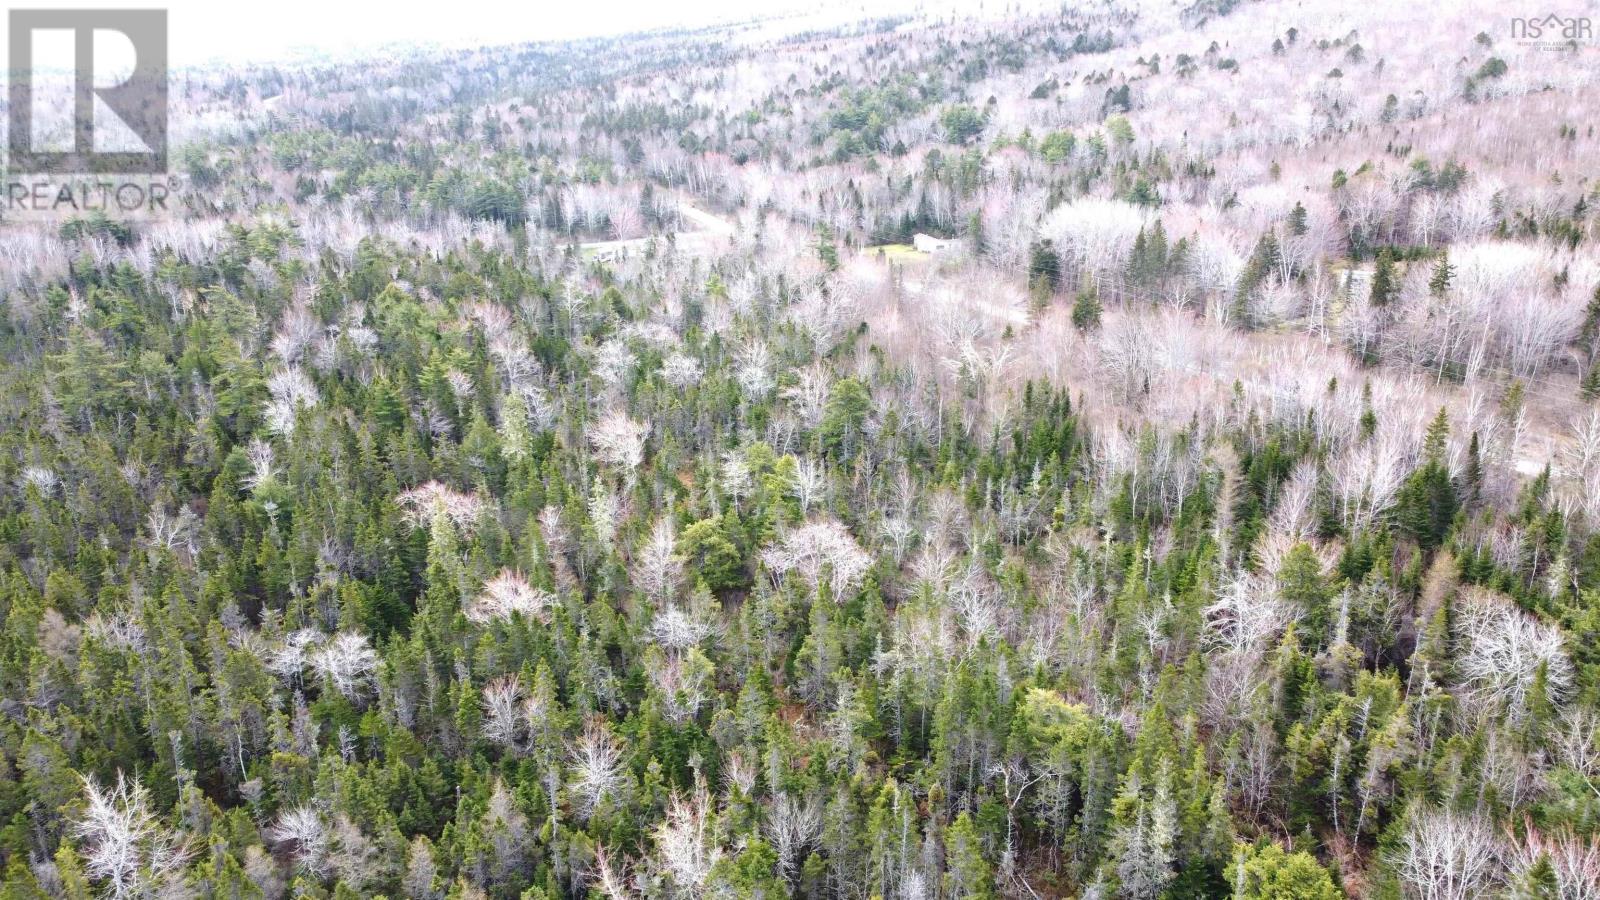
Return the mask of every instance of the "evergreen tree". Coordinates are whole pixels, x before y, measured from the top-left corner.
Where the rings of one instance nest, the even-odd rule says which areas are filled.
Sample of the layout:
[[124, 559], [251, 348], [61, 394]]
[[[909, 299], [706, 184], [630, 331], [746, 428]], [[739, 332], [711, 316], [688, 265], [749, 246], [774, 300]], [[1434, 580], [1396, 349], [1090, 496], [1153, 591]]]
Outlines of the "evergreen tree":
[[1033, 244], [1030, 248], [1030, 256], [1028, 268], [1029, 283], [1037, 285], [1053, 294], [1060, 288], [1061, 268], [1059, 256], [1050, 239], [1044, 239]]
[[1393, 300], [1398, 288], [1396, 280], [1395, 263], [1392, 251], [1387, 248], [1378, 250], [1377, 259], [1371, 281], [1369, 299], [1373, 306], [1385, 307]]
[[1444, 251], [1436, 263], [1429, 281], [1429, 290], [1433, 297], [1442, 298], [1448, 293], [1455, 271], [1449, 260], [1448, 251]]
[[1287, 853], [1277, 843], [1266, 843], [1254, 846], [1240, 845], [1226, 874], [1234, 900], [1341, 900], [1345, 896], [1334, 884], [1325, 868], [1306, 852]]

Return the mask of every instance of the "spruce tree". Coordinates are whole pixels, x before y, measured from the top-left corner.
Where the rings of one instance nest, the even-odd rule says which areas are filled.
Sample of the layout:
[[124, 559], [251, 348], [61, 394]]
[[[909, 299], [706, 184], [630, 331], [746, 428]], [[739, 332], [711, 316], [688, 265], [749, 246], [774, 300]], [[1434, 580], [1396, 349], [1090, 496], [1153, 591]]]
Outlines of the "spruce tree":
[[1431, 295], [1437, 298], [1442, 298], [1447, 294], [1454, 276], [1454, 269], [1449, 260], [1448, 251], [1444, 251], [1441, 255], [1434, 268], [1429, 281], [1429, 288]]
[[1372, 305], [1379, 307], [1387, 306], [1393, 298], [1397, 290], [1395, 267], [1392, 251], [1384, 247], [1378, 253], [1372, 278], [1369, 297]]

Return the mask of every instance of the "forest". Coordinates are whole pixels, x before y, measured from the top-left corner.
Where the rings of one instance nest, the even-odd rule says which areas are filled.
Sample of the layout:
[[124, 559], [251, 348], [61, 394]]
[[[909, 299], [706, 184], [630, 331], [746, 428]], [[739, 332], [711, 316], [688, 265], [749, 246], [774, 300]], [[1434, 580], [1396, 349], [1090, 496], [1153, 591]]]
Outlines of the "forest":
[[0, 898], [563, 900], [1169, 900], [1600, 900], [1600, 142], [1600, 66], [1593, 41], [1529, 43], [1488, 0], [1394, 7], [1282, 0], [1026, 2], [946, 12], [780, 18], [605, 38], [173, 71], [171, 210], [146, 216], [0, 220]]

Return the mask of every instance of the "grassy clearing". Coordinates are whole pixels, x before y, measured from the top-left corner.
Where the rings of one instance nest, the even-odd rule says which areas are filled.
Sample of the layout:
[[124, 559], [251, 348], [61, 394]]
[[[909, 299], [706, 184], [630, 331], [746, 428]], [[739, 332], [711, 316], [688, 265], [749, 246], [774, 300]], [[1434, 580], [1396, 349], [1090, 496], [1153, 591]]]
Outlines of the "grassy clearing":
[[909, 244], [886, 244], [866, 247], [865, 253], [875, 258], [880, 254], [890, 260], [898, 262], [915, 261], [924, 261], [930, 258], [930, 254], [918, 250]]

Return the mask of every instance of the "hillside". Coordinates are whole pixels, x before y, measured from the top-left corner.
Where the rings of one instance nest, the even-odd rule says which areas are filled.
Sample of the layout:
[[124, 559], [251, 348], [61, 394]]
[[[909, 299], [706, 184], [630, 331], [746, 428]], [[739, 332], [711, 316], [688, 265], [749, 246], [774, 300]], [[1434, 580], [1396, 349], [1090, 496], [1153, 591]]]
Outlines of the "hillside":
[[1600, 43], [1526, 38], [1502, 4], [1351, 5], [1307, 0], [820, 9], [707, 29], [172, 72], [173, 210], [131, 218], [4, 216], [0, 255], [0, 900], [31, 898], [874, 898], [1600, 898], [1600, 195]]

